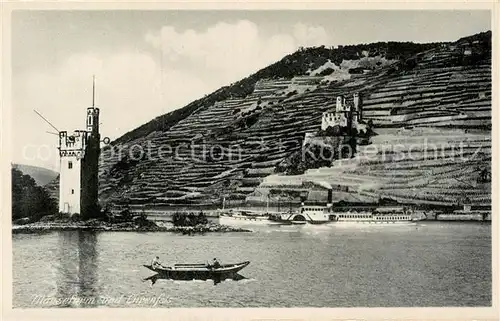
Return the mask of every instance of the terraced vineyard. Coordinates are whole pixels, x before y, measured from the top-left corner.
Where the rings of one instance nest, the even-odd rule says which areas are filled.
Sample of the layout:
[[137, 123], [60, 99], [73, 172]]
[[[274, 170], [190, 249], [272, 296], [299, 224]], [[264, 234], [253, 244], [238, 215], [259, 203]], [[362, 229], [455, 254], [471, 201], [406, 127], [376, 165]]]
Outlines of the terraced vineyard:
[[[491, 136], [483, 131], [465, 133], [463, 129], [419, 128], [409, 130], [401, 129], [379, 129], [379, 136], [374, 137], [372, 145], [362, 146], [355, 158], [334, 161], [333, 167], [309, 170], [303, 175], [285, 177], [274, 175], [267, 177], [260, 187], [265, 190], [279, 185], [291, 187], [310, 181], [325, 181], [336, 188], [343, 187], [347, 192], [334, 192], [334, 198], [346, 201], [357, 202], [377, 201], [380, 197], [389, 198], [405, 203], [444, 205], [456, 205], [462, 203], [491, 204], [491, 186], [489, 182], [481, 180], [481, 171], [486, 169], [489, 173], [491, 161]], [[310, 195], [310, 198], [325, 201], [326, 193]]]
[[[122, 140], [102, 152], [100, 170], [100, 198], [102, 202], [113, 203], [128, 202], [153, 206], [177, 204], [190, 205], [219, 204], [223, 195], [232, 199], [258, 198], [259, 190], [273, 184], [281, 185], [286, 182], [320, 178], [336, 185], [349, 186], [349, 192], [336, 193], [336, 199], [357, 199], [370, 200], [385, 196], [413, 202], [453, 203], [467, 195], [474, 202], [490, 202], [490, 183], [477, 183], [478, 169], [489, 168], [491, 161], [491, 60], [489, 51], [483, 50], [491, 46], [491, 33], [463, 39], [455, 43], [437, 45], [433, 48], [411, 58], [346, 77], [336, 81], [332, 75], [317, 76], [302, 75], [291, 78], [266, 78], [257, 82], [252, 93], [243, 98], [230, 96], [207, 107], [201, 107], [167, 128], [133, 138], [126, 142]], [[307, 171], [304, 175], [293, 177], [276, 175], [276, 165], [301, 148], [305, 133], [319, 131], [322, 113], [333, 107], [337, 95], [351, 95], [358, 91], [362, 98], [363, 120], [372, 121], [379, 136], [373, 137], [371, 145], [360, 147], [357, 158], [333, 162], [333, 167]], [[466, 162], [439, 157], [424, 162], [423, 140], [437, 144], [458, 144], [465, 139], [465, 155], [472, 155], [480, 145], [482, 151]], [[413, 160], [396, 160], [392, 158], [395, 154], [382, 154], [379, 149], [384, 144], [390, 146], [401, 144], [401, 150], [412, 150]], [[463, 49], [464, 45], [473, 46], [471, 62]], [[370, 157], [364, 157], [374, 150], [378, 151]], [[444, 148], [445, 157], [451, 150]]]

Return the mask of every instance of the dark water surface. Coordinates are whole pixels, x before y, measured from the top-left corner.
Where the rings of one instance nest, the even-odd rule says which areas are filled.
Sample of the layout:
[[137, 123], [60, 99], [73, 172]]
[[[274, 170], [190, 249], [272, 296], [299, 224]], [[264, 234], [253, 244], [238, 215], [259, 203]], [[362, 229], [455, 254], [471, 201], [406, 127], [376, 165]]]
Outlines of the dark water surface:
[[[95, 233], [70, 231], [44, 234], [17, 234], [13, 236], [13, 307], [20, 307], [311, 307], [415, 307], [438, 306], [491, 306], [491, 225], [482, 223], [449, 223], [429, 222], [411, 226], [329, 226], [253, 227], [254, 233], [209, 234], [194, 236], [185, 236], [166, 233], [104, 232]], [[202, 263], [216, 256], [223, 263], [234, 263], [248, 260], [252, 263], [240, 272], [247, 279], [239, 281], [225, 281], [215, 286], [211, 281], [182, 281], [160, 280], [153, 286], [140, 280], [154, 273], [141, 266], [148, 263], [154, 255], [159, 255], [165, 264], [182, 263]]]

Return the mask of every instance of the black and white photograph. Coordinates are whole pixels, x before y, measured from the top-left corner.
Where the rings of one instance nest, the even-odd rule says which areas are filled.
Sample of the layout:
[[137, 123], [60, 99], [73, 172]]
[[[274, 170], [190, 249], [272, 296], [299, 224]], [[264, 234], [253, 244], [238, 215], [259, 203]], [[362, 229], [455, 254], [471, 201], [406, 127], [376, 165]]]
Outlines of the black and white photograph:
[[9, 56], [9, 118], [3, 117], [2, 138], [11, 149], [6, 154], [9, 206], [4, 209], [11, 248], [11, 282], [3, 285], [12, 291], [12, 309], [60, 309], [128, 308], [145, 309], [194, 308], [488, 308], [495, 307], [494, 232], [492, 209], [492, 131], [493, 13], [492, 9], [411, 9], [329, 8], [321, 10], [221, 9], [98, 9], [82, 6], [75, 9], [20, 9], [10, 11]]

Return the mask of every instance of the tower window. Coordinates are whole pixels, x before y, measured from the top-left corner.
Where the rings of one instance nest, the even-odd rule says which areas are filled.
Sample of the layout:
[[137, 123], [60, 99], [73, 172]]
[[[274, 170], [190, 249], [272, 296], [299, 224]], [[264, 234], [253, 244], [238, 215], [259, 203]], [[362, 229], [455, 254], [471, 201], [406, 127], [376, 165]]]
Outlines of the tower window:
[[88, 117], [88, 125], [90, 125], [91, 127], [92, 123], [92, 117], [90, 114]]
[[71, 194], [74, 194], [74, 189], [71, 189]]
[[74, 166], [71, 165], [73, 165], [71, 160], [70, 162], [69, 160], [68, 165], [68, 169], [70, 169]]

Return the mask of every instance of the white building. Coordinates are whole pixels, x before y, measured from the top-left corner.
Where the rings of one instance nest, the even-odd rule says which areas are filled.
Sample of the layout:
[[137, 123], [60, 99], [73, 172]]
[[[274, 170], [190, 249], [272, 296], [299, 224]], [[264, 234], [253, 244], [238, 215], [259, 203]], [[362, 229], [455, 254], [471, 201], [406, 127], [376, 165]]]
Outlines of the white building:
[[343, 95], [336, 98], [336, 105], [335, 110], [329, 111], [323, 113], [322, 120], [321, 128], [324, 132], [328, 127], [333, 127], [338, 126], [342, 128], [345, 128], [349, 126], [349, 120], [352, 116], [352, 124], [353, 128], [357, 128], [357, 124], [361, 119], [361, 110], [359, 104], [359, 97], [358, 93], [354, 93], [352, 103], [348, 103]]
[[60, 177], [59, 186], [59, 212], [70, 214], [80, 214], [89, 217], [97, 213], [90, 213], [97, 206], [98, 180], [98, 164], [100, 148], [99, 119], [99, 108], [95, 107], [93, 102], [92, 107], [87, 108], [86, 125], [86, 130], [76, 130], [70, 134], [66, 131], [59, 132]]
[[73, 214], [77, 213], [79, 214], [81, 210], [80, 204], [81, 192], [80, 184], [81, 180], [81, 161], [85, 154], [86, 136], [88, 132], [84, 131], [76, 130], [69, 136], [65, 130], [59, 133], [60, 174], [59, 191], [59, 212]]

